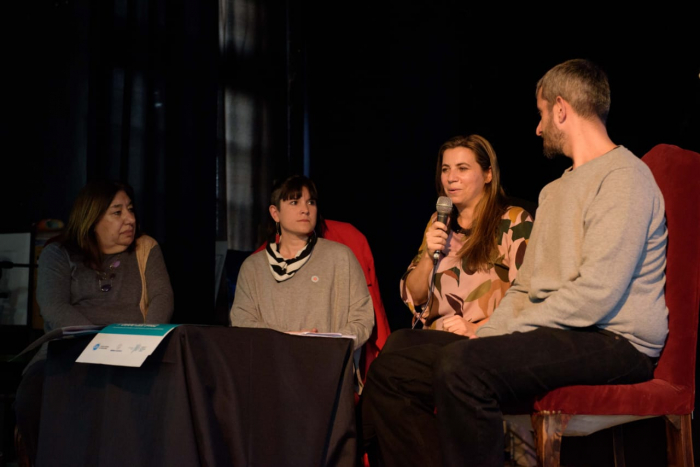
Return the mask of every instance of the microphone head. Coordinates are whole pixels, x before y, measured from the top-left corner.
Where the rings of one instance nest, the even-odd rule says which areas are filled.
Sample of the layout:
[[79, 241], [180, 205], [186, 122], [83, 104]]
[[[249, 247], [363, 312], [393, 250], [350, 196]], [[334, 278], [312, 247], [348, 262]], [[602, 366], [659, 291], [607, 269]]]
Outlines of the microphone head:
[[437, 201], [436, 205], [436, 209], [439, 214], [449, 215], [452, 209], [453, 204], [450, 198], [446, 196], [440, 196]]

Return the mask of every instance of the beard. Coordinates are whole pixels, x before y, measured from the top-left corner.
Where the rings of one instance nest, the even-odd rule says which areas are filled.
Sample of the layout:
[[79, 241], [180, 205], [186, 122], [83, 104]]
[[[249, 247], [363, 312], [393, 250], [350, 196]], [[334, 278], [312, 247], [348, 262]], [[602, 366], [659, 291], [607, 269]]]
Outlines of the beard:
[[542, 133], [543, 143], [543, 152], [546, 158], [552, 159], [560, 155], [563, 155], [563, 149], [565, 138], [564, 133], [555, 127], [551, 119]]

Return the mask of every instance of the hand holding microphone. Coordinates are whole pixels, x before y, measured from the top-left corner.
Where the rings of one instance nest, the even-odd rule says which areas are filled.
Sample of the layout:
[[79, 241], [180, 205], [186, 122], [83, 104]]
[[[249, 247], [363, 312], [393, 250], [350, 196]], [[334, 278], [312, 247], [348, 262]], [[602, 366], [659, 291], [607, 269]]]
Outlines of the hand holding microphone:
[[[438, 198], [436, 205], [436, 209], [438, 214], [436, 221], [441, 223], [446, 224], [448, 216], [451, 212], [452, 208], [452, 202], [450, 198], [446, 196], [442, 196]], [[440, 249], [435, 249], [433, 256], [433, 261], [435, 265], [438, 261], [439, 257]], [[444, 236], [443, 241], [446, 240], [446, 231]]]
[[[440, 252], [445, 248], [447, 239], [446, 223], [449, 215], [452, 210], [452, 202], [450, 198], [446, 196], [440, 196], [436, 204], [437, 216], [436, 221], [432, 223], [426, 232], [425, 239], [428, 255], [433, 251], [432, 257], [433, 261], [432, 276], [426, 302], [422, 306], [420, 312], [417, 312], [413, 325], [414, 329], [418, 321], [422, 322], [422, 318], [428, 316], [432, 300], [435, 283], [435, 276]], [[440, 223], [443, 225], [436, 225]]]

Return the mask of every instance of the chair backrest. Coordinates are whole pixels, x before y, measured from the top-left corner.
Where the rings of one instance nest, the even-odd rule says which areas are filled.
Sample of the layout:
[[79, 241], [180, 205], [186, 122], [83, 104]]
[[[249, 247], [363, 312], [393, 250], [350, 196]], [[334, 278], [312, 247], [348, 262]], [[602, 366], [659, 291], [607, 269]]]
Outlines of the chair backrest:
[[372, 252], [365, 235], [350, 223], [325, 219], [325, 227], [324, 238], [345, 244], [353, 251], [363, 269], [373, 303], [375, 315], [375, 325], [372, 333], [365, 346], [365, 350], [362, 356], [362, 365], [360, 370], [364, 380], [366, 376], [369, 366], [382, 348], [390, 332], [390, 328], [381, 296]]
[[[668, 233], [665, 297], [669, 311], [669, 337], [655, 372], [655, 377], [679, 386], [695, 388], [695, 371], [699, 313], [700, 309], [700, 191], [698, 181], [700, 177], [700, 154], [668, 144], [659, 144], [641, 158], [650, 168], [664, 197]], [[687, 391], [689, 398], [685, 403], [690, 414], [694, 406], [694, 391]]]

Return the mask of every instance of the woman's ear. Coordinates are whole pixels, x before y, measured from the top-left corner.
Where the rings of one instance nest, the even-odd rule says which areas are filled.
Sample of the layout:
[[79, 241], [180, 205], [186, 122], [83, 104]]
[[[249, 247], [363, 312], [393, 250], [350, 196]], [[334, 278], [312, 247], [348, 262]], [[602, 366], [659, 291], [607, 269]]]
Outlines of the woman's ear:
[[492, 180], [492, 169], [493, 168], [489, 167], [485, 175], [485, 183], [490, 183]]
[[269, 212], [271, 216], [275, 222], [279, 222], [279, 213], [277, 207], [274, 205], [270, 205], [269, 208]]

